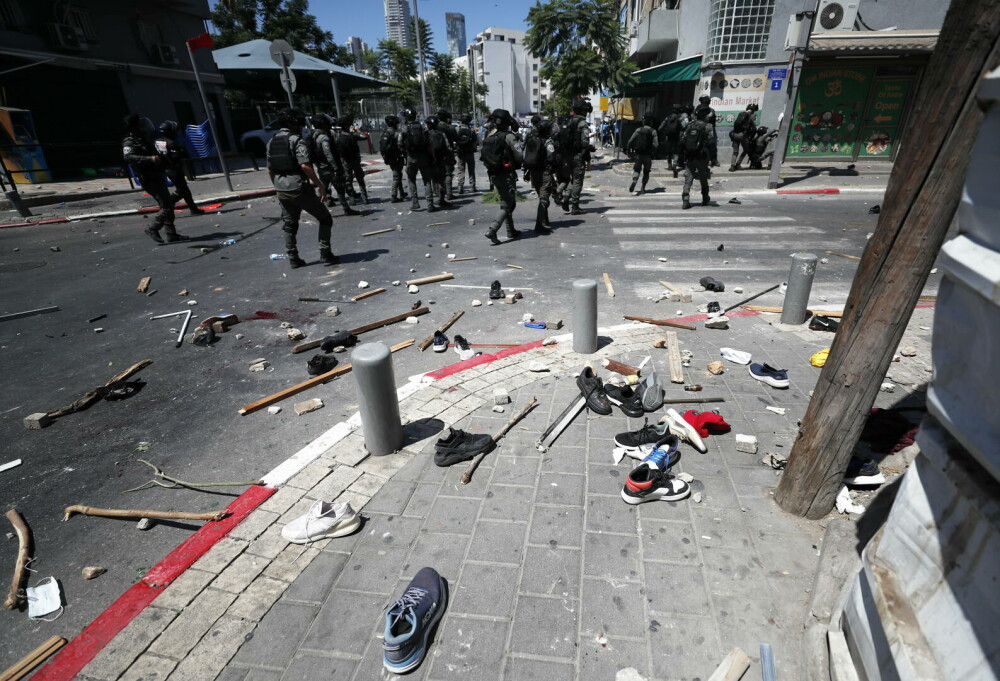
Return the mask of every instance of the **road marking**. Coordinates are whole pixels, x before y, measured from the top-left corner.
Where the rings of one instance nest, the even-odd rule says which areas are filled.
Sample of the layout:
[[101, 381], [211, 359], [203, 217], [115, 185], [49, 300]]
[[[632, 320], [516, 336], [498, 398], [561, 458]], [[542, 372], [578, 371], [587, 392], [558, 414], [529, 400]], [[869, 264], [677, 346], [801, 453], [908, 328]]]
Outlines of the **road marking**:
[[[822, 234], [823, 230], [814, 227], [796, 226], [774, 226], [765, 228], [757, 227], [735, 227], [721, 224], [718, 229], [713, 229], [698, 235], [703, 240], [710, 238], [714, 239], [726, 234], [750, 234], [757, 235], [763, 239], [773, 234]], [[672, 236], [689, 235], [690, 229], [685, 225], [675, 224], [671, 225], [620, 227], [612, 227], [612, 233], [617, 236]]]
[[[641, 223], [651, 223], [664, 222], [669, 216], [626, 216], [618, 217], [614, 215], [609, 215], [607, 219], [610, 222], [624, 223], [626, 222]], [[728, 222], [751, 223], [786, 222], [792, 222], [795, 218], [787, 217], [742, 217], [734, 218]], [[684, 217], [682, 222], [703, 224], [707, 223], [728, 224], [717, 217], [700, 217], [695, 216], [691, 217]]]
[[[704, 252], [706, 256], [711, 255], [725, 258], [729, 257], [731, 251], [752, 251], [756, 253], [786, 253], [790, 255], [807, 247], [807, 243], [799, 243], [794, 246], [775, 246], [764, 240], [748, 241], [718, 240], [723, 245], [725, 249], [718, 252], [714, 241], [707, 245], [703, 241], [699, 243], [680, 243], [675, 241], [663, 242], [663, 248], [668, 256], [670, 251], [682, 250], [687, 251], [699, 251]], [[630, 241], [619, 241], [619, 247], [626, 251], [652, 251], [657, 250], [657, 243], [648, 241]], [[685, 254], [685, 258], [689, 258], [691, 254]]]

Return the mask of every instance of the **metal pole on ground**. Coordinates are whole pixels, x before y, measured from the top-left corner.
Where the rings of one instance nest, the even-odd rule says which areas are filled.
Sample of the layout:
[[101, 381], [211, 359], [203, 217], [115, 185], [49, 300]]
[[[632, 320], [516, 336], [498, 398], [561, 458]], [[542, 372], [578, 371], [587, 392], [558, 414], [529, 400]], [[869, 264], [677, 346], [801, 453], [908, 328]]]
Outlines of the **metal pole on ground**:
[[592, 354], [598, 350], [597, 327], [597, 281], [589, 279], [581, 279], [573, 281], [573, 297], [574, 301], [573, 322], [573, 350], [580, 354]]
[[210, 110], [198, 67], [189, 41], [187, 46], [196, 82], [215, 145], [218, 157], [229, 191], [233, 192], [234, 190], [229, 172], [221, 146], [221, 141], [218, 135], [212, 114]]
[[403, 435], [390, 349], [382, 343], [365, 343], [355, 348], [351, 357], [357, 390], [359, 414], [361, 419], [366, 449], [372, 456], [381, 456], [393, 453], [402, 447]]
[[818, 259], [816, 255], [808, 253], [794, 253], [792, 257], [792, 262], [780, 319], [782, 324], [801, 324], [806, 320], [808, 309], [808, 302], [815, 273]]

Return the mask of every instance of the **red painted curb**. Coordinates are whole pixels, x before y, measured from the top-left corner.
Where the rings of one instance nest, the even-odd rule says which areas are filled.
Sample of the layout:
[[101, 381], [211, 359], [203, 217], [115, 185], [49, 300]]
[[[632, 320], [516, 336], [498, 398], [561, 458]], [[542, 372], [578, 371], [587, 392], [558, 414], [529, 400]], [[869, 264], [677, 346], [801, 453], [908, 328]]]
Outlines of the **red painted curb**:
[[841, 189], [835, 188], [828, 188], [826, 189], [812, 189], [790, 190], [776, 190], [776, 194], [839, 194]]
[[141, 580], [127, 590], [75, 637], [32, 677], [35, 681], [70, 681], [121, 631], [171, 583], [216, 543], [227, 535], [259, 505], [277, 491], [274, 487], [254, 486], [243, 493], [226, 508], [230, 515], [219, 521], [207, 523], [147, 572]]
[[70, 222], [70, 219], [66, 217], [59, 217], [57, 218], [52, 218], [35, 221], [31, 221], [18, 223], [12, 223], [0, 224], [0, 229], [4, 228], [21, 227], [25, 226], [42, 225], [62, 223], [66, 223]]
[[488, 364], [503, 358], [525, 352], [542, 346], [543, 341], [538, 340], [510, 348], [507, 348], [492, 354], [486, 353], [441, 368], [425, 375], [436, 381], [447, 377], [478, 366]]

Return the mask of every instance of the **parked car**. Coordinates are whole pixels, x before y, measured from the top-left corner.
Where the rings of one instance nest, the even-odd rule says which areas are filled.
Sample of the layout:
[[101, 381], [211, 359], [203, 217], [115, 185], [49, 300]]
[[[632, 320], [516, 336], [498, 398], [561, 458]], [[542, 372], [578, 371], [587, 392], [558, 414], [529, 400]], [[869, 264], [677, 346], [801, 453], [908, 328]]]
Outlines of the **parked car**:
[[279, 130], [280, 126], [276, 120], [272, 120], [262, 129], [251, 130], [242, 134], [239, 141], [240, 147], [244, 152], [252, 154], [256, 157], [261, 158], [265, 157], [267, 144], [270, 140]]

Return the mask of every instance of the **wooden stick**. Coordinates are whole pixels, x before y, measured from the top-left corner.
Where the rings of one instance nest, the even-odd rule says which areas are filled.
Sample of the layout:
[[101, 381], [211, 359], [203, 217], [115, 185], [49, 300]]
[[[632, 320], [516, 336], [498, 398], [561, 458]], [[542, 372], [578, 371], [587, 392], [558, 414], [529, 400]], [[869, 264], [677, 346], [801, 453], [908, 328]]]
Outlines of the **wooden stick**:
[[465, 261], [476, 260], [479, 258], [475, 256], [470, 256], [472, 257], [465, 257], [455, 258], [449, 259], [449, 262], [458, 262]]
[[615, 297], [615, 293], [610, 277], [608, 273], [603, 273], [602, 277], [606, 287], [607, 292], [609, 297]]
[[[56, 418], [85, 409], [102, 398], [102, 392], [100, 387], [87, 393], [79, 399], [69, 405], [53, 411], [47, 412], [47, 417]], [[115, 384], [126, 380], [154, 362], [150, 359], [146, 359], [133, 365], [124, 371], [111, 378], [102, 388], [109, 388]]]
[[677, 332], [668, 330], [665, 334], [667, 342], [670, 382], [682, 384], [685, 382], [681, 355], [679, 348], [679, 342]]
[[145, 293], [148, 289], [151, 282], [151, 277], [143, 277], [140, 281], [136, 289], [138, 293]]
[[525, 269], [521, 266], [509, 263], [504, 266], [517, 269]]
[[428, 227], [441, 226], [450, 224], [450, 222], [446, 221], [444, 222], [438, 222], [429, 224]]
[[420, 316], [426, 314], [430, 311], [428, 307], [422, 307], [415, 310], [411, 310], [407, 312], [374, 322], [350, 329], [349, 334], [357, 335], [402, 321], [411, 316]]
[[373, 231], [364, 233], [360, 236], [364, 237], [398, 231], [394, 228], [389, 228], [385, 229], [377, 230]]
[[61, 310], [57, 305], [48, 307], [25, 311], [7, 314], [0, 316], [0, 322], [4, 322], [21, 318], [55, 312]]
[[919, 295], [918, 300], [922, 302], [936, 302], [937, 296], [920, 296]]
[[79, 505], [72, 505], [65, 508], [63, 522], [68, 521], [72, 515], [77, 514], [101, 517], [126, 518], [139, 518], [196, 520], [217, 521], [227, 517], [231, 513], [224, 509], [220, 511], [201, 513], [179, 512], [171, 512], [147, 510], [106, 509]]
[[[335, 368], [330, 371], [293, 386], [243, 407], [238, 412], [242, 415], [252, 413], [299, 393], [326, 382], [351, 371], [352, 365], [346, 364]], [[414, 339], [410, 339], [389, 347], [392, 353], [410, 346], [414, 343]]]
[[[464, 315], [464, 311], [457, 311], [453, 316], [437, 329], [437, 331], [443, 333], [447, 330]], [[430, 346], [433, 341], [435, 333], [432, 333], [419, 344], [418, 346], [421, 352], [425, 351]]]
[[446, 273], [438, 275], [409, 280], [405, 282], [407, 286], [414, 285], [420, 285], [453, 279], [454, 275], [451, 273]]
[[678, 302], [692, 302], [692, 294], [688, 292], [684, 292], [683, 290], [671, 283], [666, 281], [660, 280], [659, 283], [673, 293], [671, 300]]
[[32, 538], [30, 529], [19, 512], [13, 509], [4, 514], [13, 526], [17, 535], [19, 547], [15, 563], [15, 568], [9, 590], [4, 603], [6, 609], [16, 609], [25, 598], [20, 592], [26, 583], [28, 575], [27, 566], [30, 560]]
[[[750, 305], [743, 305], [742, 308], [752, 311], [771, 313], [781, 313], [784, 309], [780, 307], [762, 306]], [[844, 311], [824, 310], [806, 310], [810, 314], [817, 314], [837, 318], [842, 317]]]
[[862, 257], [831, 251], [825, 251], [826, 255], [831, 255], [847, 259], [858, 261], [862, 260]]
[[386, 288], [379, 288], [351, 297], [351, 300], [356, 302], [364, 299], [370, 297], [377, 295], [386, 291]]
[[637, 321], [660, 326], [666, 326], [688, 330], [696, 330], [695, 326], [688, 325], [676, 322], [665, 320], [658, 320], [650, 318], [631, 315], [623, 315], [623, 318], [627, 320]]
[[0, 674], [0, 681], [17, 681], [29, 673], [36, 667], [61, 648], [68, 643], [66, 639], [59, 636], [52, 636], [41, 645]]
[[638, 376], [640, 372], [638, 368], [622, 363], [612, 359], [605, 358], [600, 361], [601, 366], [606, 370], [626, 376]]
[[774, 290], [779, 288], [781, 284], [777, 284], [769, 288], [739, 302], [728, 307], [723, 310], [723, 314], [764, 295]]
[[729, 652], [715, 671], [709, 678], [708, 681], [738, 681], [745, 673], [749, 669], [750, 661], [746, 652], [739, 648], [734, 648]]
[[[493, 438], [493, 446], [519, 421], [537, 404], [537, 398], [533, 396], [530, 402], [501, 429]], [[492, 448], [492, 447], [480, 453], [470, 462], [461, 479], [461, 484], [470, 484], [472, 476], [478, 466]]]

